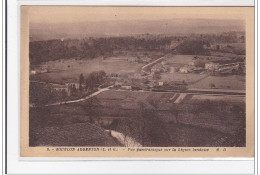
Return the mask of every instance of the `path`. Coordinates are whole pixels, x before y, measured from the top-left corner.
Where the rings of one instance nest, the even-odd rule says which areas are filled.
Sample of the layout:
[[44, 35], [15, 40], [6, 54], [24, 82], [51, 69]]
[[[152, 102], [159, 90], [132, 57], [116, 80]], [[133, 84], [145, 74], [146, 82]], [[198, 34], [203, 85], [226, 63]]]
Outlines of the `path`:
[[149, 67], [154, 65], [155, 64], [156, 64], [166, 58], [168, 55], [166, 55], [162, 57], [157, 59], [154, 61], [145, 65], [141, 68], [143, 70], [141, 71], [147, 74], [150, 74], [150, 72], [148, 72], [144, 69], [150, 68]]
[[[54, 106], [58, 105], [67, 104], [75, 103], [84, 101], [93, 97], [105, 91], [110, 90], [109, 88], [113, 87], [114, 86], [113, 85], [100, 89], [97, 91], [83, 98], [78, 99], [74, 100], [66, 101], [58, 102], [50, 104], [43, 105], [46, 107], [49, 106]], [[30, 106], [33, 107], [40, 107], [38, 106]]]

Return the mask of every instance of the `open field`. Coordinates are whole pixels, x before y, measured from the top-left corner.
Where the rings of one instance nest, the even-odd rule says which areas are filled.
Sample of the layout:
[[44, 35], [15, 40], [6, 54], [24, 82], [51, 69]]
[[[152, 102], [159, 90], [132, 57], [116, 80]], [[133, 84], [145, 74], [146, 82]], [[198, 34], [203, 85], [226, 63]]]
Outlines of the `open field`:
[[190, 62], [191, 62], [194, 57], [194, 55], [173, 55], [173, 56], [166, 59], [165, 60], [166, 64], [173, 65], [177, 65], [181, 66], [182, 65], [186, 65]]
[[198, 81], [202, 81], [200, 80], [203, 79], [207, 77], [209, 75], [202, 73], [204, 74], [187, 73], [189, 74], [180, 73], [174, 72], [176, 73], [162, 73], [161, 75], [161, 79], [163, 82], [167, 82], [168, 83], [173, 82], [182, 83], [184, 81], [188, 84], [192, 84]]
[[189, 84], [189, 88], [195, 88], [206, 89], [210, 88], [210, 85], [213, 84], [215, 85], [215, 88], [224, 89], [230, 89], [245, 90], [245, 76], [239, 75], [231, 75], [229, 76], [210, 76], [197, 82], [197, 83], [190, 85]]
[[34, 75], [34, 79], [35, 78], [42, 81], [57, 82], [65, 81], [68, 82], [77, 82], [78, 78], [81, 73], [85, 76], [92, 72], [96, 71], [100, 71], [103, 70], [107, 74], [115, 73], [120, 75], [133, 74], [140, 71], [141, 67], [145, 64], [132, 61], [136, 58], [132, 57], [127, 57], [123, 56], [121, 57], [110, 57], [105, 59], [99, 58], [97, 58], [89, 60], [83, 60], [85, 59], [80, 60], [72, 59], [51, 61], [41, 64], [41, 66], [47, 66], [50, 71], [51, 72], [40, 74]]
[[219, 95], [192, 95], [191, 101], [192, 100], [204, 100], [219, 101], [224, 100], [222, 101], [229, 102], [241, 102], [245, 101], [245, 96], [225, 96], [225, 97], [224, 99], [222, 94], [221, 96]]
[[[89, 115], [94, 115], [96, 125], [109, 129], [111, 129], [127, 135], [135, 139], [140, 143], [143, 143], [140, 139], [140, 131], [135, 129], [130, 132], [128, 126], [132, 126], [135, 128], [140, 128], [140, 111], [144, 110], [150, 114], [146, 115], [147, 121], [151, 122], [149, 126], [155, 125], [152, 132], [155, 136], [155, 140], [151, 140], [147, 139], [144, 144], [150, 146], [203, 146], [206, 144], [209, 146], [214, 146], [219, 143], [219, 139], [227, 141], [229, 138], [237, 135], [239, 130], [244, 127], [244, 114], [236, 110], [238, 109], [243, 111], [244, 97], [234, 96], [191, 95], [175, 93], [125, 91], [109, 90], [96, 95], [96, 104], [92, 104], [92, 112], [86, 110], [88, 101], [71, 104], [67, 104], [40, 108], [36, 108], [30, 111], [30, 121], [33, 125], [32, 132], [36, 132], [38, 127], [42, 128], [49, 127], [55, 128], [59, 127], [68, 126], [79, 123], [89, 123]], [[50, 143], [48, 139], [44, 137], [44, 143]], [[40, 145], [42, 141], [38, 140], [36, 144]], [[230, 146], [231, 143], [226, 143], [226, 146]], [[182, 141], [177, 141], [180, 139], [186, 139]], [[178, 104], [173, 102], [178, 100]], [[43, 132], [48, 132], [45, 128]], [[216, 138], [211, 136], [216, 134]], [[199, 142], [200, 138], [204, 140]], [[242, 143], [233, 143], [236, 144], [244, 144]], [[193, 133], [199, 133], [194, 135]], [[173, 132], [178, 134], [173, 134]]]

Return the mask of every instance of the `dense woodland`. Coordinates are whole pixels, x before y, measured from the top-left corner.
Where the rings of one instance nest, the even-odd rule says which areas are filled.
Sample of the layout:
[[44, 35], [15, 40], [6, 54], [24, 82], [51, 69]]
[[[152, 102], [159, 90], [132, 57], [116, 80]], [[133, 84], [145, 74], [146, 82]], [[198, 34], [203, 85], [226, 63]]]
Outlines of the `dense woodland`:
[[[124, 37], [104, 37], [96, 38], [74, 39], [59, 39], [43, 41], [38, 41], [30, 42], [30, 53], [29, 51], [30, 63], [33, 65], [39, 64], [43, 62], [54, 60], [63, 59], [67, 59], [75, 57], [87, 59], [91, 59], [100, 56], [106, 57], [113, 56], [114, 51], [158, 51], [168, 53], [170, 53], [176, 50], [171, 47], [172, 43], [178, 43], [177, 52], [180, 54], [194, 54], [205, 55], [209, 54], [208, 50], [203, 47], [205, 45], [209, 47], [211, 44], [226, 43], [243, 43], [245, 39], [244, 34], [233, 32], [228, 32], [230, 33], [212, 34], [195, 35], [185, 36], [169, 36], [151, 35], [147, 34], [142, 36], [136, 37], [132, 36]], [[228, 50], [222, 50], [225, 52], [232, 52], [235, 50], [230, 47]], [[239, 55], [245, 53], [240, 51]]]

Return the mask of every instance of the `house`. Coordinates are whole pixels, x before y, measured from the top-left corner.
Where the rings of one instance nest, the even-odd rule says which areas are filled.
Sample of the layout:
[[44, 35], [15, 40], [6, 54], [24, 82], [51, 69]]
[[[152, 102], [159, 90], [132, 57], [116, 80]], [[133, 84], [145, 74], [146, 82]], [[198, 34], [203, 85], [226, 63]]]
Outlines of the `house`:
[[165, 84], [163, 82], [159, 82], [158, 84], [159, 86], [163, 86]]
[[210, 70], [215, 70], [219, 69], [219, 63], [210, 62], [205, 64], [205, 69]]
[[145, 58], [142, 58], [143, 62], [147, 63], [151, 62], [151, 58], [147, 57], [143, 57]]
[[115, 88], [116, 87], [122, 86], [122, 82], [120, 82], [116, 81], [114, 84]]
[[31, 69], [30, 74], [33, 74], [34, 76], [34, 74], [47, 73], [49, 69], [49, 66], [47, 65], [41, 65], [39, 66], [33, 66]]
[[35, 75], [37, 73], [36, 70], [32, 70], [30, 73], [31, 75]]
[[180, 70], [181, 73], [188, 73], [188, 67], [184, 66], [186, 67], [181, 67]]
[[64, 92], [68, 93], [68, 87], [65, 85], [54, 84], [52, 85], [52, 89], [53, 89], [58, 92], [66, 91]]
[[195, 66], [195, 61], [192, 61], [190, 62], [189, 63], [190, 66]]
[[[79, 83], [65, 83], [65, 84], [67, 87], [72, 86], [73, 86], [77, 89], [79, 89]], [[86, 84], [82, 83], [82, 87], [85, 87], [85, 85]]]
[[125, 85], [120, 87], [127, 90], [131, 90], [133, 88], [131, 86]]
[[195, 73], [200, 73], [205, 69], [201, 68], [194, 68], [192, 72]]

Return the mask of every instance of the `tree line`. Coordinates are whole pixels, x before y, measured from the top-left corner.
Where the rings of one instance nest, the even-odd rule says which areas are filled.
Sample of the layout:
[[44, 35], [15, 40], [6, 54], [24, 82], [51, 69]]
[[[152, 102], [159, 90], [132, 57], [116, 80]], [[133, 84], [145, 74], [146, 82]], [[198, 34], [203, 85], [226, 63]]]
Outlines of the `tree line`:
[[29, 53], [30, 63], [33, 65], [39, 64], [43, 62], [61, 59], [67, 59], [77, 57], [84, 59], [90, 59], [101, 56], [106, 57], [112, 56], [114, 51], [119, 51], [124, 50], [131, 51], [138, 50], [153, 51], [165, 49], [171, 42], [171, 38], [164, 37], [162, 38], [148, 38], [122, 37], [112, 37], [108, 38], [92, 38], [77, 40], [62, 40], [64, 41], [58, 39], [45, 41], [38, 41], [30, 42], [29, 47]]
[[96, 88], [104, 82], [106, 75], [107, 74], [103, 71], [96, 71], [89, 74], [89, 75], [84, 78], [83, 74], [80, 74], [79, 79], [79, 89], [80, 91], [83, 90], [83, 85], [85, 89], [92, 90], [95, 88]]

